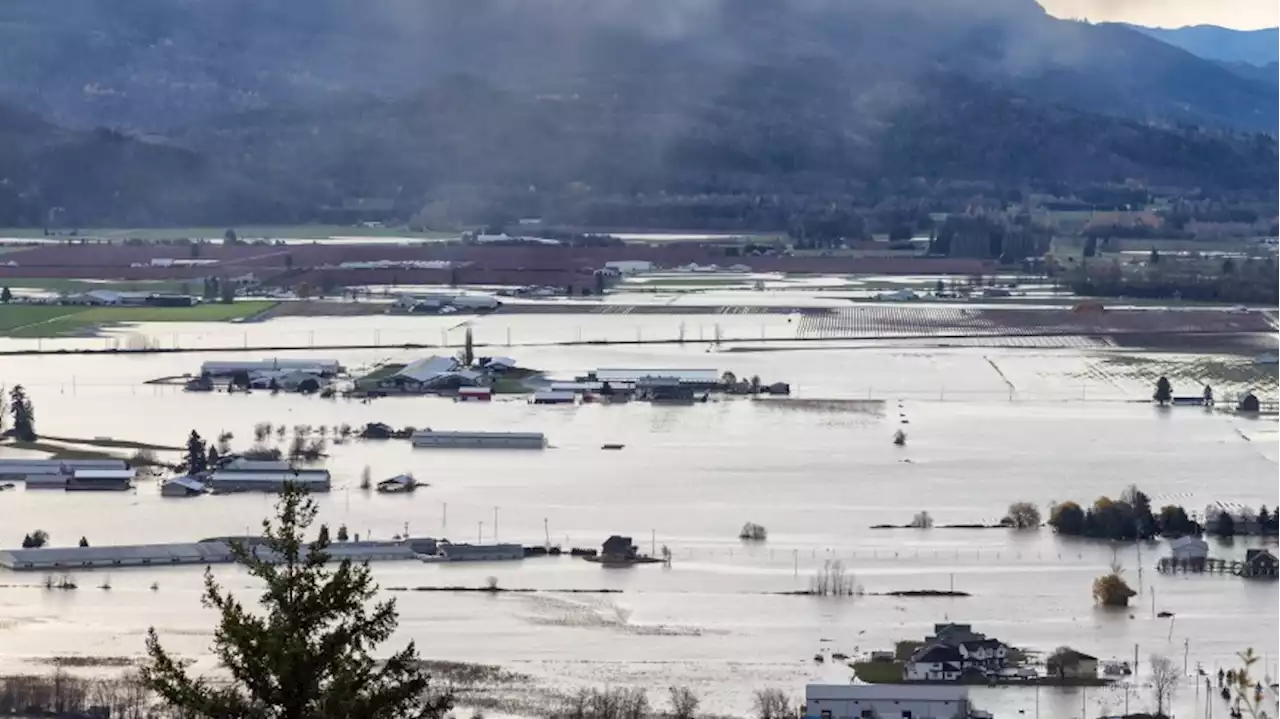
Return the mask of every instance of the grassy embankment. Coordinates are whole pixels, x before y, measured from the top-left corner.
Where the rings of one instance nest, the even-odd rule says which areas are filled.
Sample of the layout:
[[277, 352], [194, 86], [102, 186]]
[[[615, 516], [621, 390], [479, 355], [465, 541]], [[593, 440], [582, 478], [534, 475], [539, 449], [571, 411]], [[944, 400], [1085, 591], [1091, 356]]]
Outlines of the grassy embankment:
[[192, 307], [96, 307], [10, 304], [0, 306], [0, 336], [19, 338], [38, 338], [85, 334], [104, 325], [128, 323], [183, 322], [222, 322], [242, 319], [256, 315], [272, 307], [276, 303], [269, 301], [247, 301], [228, 304], [205, 304]]
[[183, 447], [117, 439], [108, 437], [82, 438], [43, 435], [35, 441], [28, 442], [10, 439], [0, 443], [0, 449], [7, 448], [46, 453], [50, 459], [130, 459], [130, 454], [121, 450], [156, 452], [185, 452]]

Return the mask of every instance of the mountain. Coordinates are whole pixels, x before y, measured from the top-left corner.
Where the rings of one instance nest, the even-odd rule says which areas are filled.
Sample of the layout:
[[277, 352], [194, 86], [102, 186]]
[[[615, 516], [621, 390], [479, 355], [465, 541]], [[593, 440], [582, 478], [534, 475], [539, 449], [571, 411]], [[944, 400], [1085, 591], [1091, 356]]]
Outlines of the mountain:
[[1208, 25], [1191, 26], [1174, 29], [1152, 28], [1132, 25], [1126, 27], [1187, 51], [1201, 58], [1228, 63], [1242, 63], [1260, 67], [1276, 63], [1280, 53], [1280, 28], [1272, 28], [1244, 31]]
[[419, 91], [444, 78], [465, 72], [499, 88], [543, 94], [644, 88], [660, 102], [671, 96], [724, 91], [745, 68], [809, 65], [814, 71], [833, 72], [854, 92], [872, 78], [908, 86], [922, 73], [944, 70], [1011, 89], [1029, 97], [1146, 121], [1199, 123], [1275, 132], [1278, 101], [1274, 85], [1264, 86], [1121, 25], [1088, 25], [1051, 17], [1033, 0], [590, 0], [135, 0], [109, 4], [96, 0], [61, 0], [41, 3], [0, 3], [0, 99], [11, 100], [69, 124], [125, 126], [153, 130], [202, 120], [213, 114], [325, 101], [350, 92], [390, 98]]
[[779, 229], [809, 209], [874, 207], [915, 216], [929, 208], [963, 208], [973, 197], [1120, 185], [1128, 180], [1188, 188], [1216, 197], [1235, 192], [1274, 203], [1276, 87], [1126, 28], [1056, 20], [1031, 0], [475, 0], [464, 2], [385, 0], [62, 0], [57, 3], [0, 3], [0, 100], [50, 118], [0, 114], [0, 181], [14, 188], [7, 217], [0, 198], [0, 226], [17, 216], [36, 223], [56, 206], [83, 224], [223, 224], [309, 220], [356, 197], [391, 199], [402, 218], [421, 210], [450, 221], [539, 214], [573, 224]]
[[51, 220], [63, 226], [85, 224], [127, 226], [196, 223], [202, 218], [215, 224], [228, 213], [265, 219], [277, 212], [262, 186], [217, 166], [199, 153], [163, 142], [148, 141], [104, 129], [84, 131], [62, 129], [28, 112], [0, 105], [0, 226], [39, 226]]

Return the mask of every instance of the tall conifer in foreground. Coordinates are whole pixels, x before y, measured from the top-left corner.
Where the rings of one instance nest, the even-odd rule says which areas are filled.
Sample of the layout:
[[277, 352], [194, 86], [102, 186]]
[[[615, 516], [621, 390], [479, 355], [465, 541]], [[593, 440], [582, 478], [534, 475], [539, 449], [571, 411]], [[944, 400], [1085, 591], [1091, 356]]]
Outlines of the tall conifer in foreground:
[[213, 719], [437, 719], [452, 707], [452, 696], [446, 692], [432, 692], [413, 643], [384, 661], [370, 655], [375, 647], [390, 638], [398, 622], [393, 600], [371, 604], [376, 591], [367, 563], [342, 562], [335, 567], [327, 566], [328, 531], [323, 524], [317, 540], [307, 544], [302, 537], [316, 517], [316, 506], [303, 489], [287, 485], [276, 506], [275, 519], [264, 521], [264, 538], [255, 546], [232, 543], [236, 560], [265, 585], [258, 611], [250, 611], [215, 581], [210, 570], [206, 570], [204, 604], [222, 615], [214, 633], [213, 652], [228, 676], [194, 677], [187, 673], [186, 663], [165, 650], [154, 627], [149, 630], [147, 641], [148, 660], [142, 671], [145, 683], [169, 705], [184, 712], [184, 716]]

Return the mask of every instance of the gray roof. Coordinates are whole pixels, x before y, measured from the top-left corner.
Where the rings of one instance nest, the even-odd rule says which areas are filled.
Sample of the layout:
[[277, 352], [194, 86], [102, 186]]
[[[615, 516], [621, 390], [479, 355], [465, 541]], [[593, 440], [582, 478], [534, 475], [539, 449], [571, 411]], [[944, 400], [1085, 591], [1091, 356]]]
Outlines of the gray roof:
[[283, 460], [255, 460], [237, 457], [218, 470], [224, 472], [236, 471], [255, 472], [288, 471], [293, 468], [290, 462]]
[[663, 368], [645, 369], [624, 369], [602, 368], [595, 371], [596, 379], [602, 382], [626, 381], [634, 382], [642, 378], [650, 377], [675, 378], [682, 382], [718, 382], [720, 377], [718, 370], [714, 369], [667, 369]]
[[27, 475], [50, 474], [64, 474], [69, 470], [73, 471], [77, 469], [125, 469], [127, 465], [124, 459], [70, 459], [64, 460], [29, 458], [5, 458], [0, 460], [0, 475]]
[[457, 362], [453, 357], [433, 356], [416, 360], [407, 364], [404, 368], [397, 372], [395, 376], [421, 382], [425, 382], [438, 376], [456, 370]]
[[165, 485], [178, 485], [197, 492], [205, 490], [202, 482], [190, 476], [178, 476], [170, 479], [164, 482]]
[[78, 480], [131, 480], [135, 478], [136, 472], [131, 469], [74, 469], [74, 478]]
[[222, 471], [215, 471], [210, 478], [210, 482], [264, 482], [305, 481], [326, 481], [331, 478], [328, 470], [292, 470], [288, 471], [267, 471], [259, 472], [237, 471], [230, 472]]

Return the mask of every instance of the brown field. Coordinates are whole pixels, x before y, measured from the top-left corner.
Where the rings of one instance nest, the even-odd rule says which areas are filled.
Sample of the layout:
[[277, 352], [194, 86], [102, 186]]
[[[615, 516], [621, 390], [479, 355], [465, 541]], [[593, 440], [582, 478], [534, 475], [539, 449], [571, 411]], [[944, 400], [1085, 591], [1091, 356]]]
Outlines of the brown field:
[[[0, 267], [0, 277], [44, 277], [122, 279], [190, 279], [210, 275], [231, 275], [252, 272], [266, 280], [282, 274], [281, 282], [327, 280], [338, 285], [388, 284], [393, 276], [397, 283], [434, 283], [448, 280], [448, 270], [321, 270], [344, 262], [424, 260], [447, 261], [462, 264], [461, 279], [466, 283], [580, 285], [584, 276], [590, 282], [591, 272], [612, 260], [647, 260], [665, 268], [688, 264], [745, 265], [758, 272], [854, 274], [979, 274], [993, 270], [991, 264], [980, 260], [929, 258], [780, 257], [728, 257], [722, 247], [692, 243], [598, 247], [481, 246], [437, 243], [418, 245], [346, 244], [254, 245], [200, 245], [199, 258], [219, 260], [217, 266], [192, 268], [130, 267], [157, 258], [183, 259], [192, 257], [190, 245], [88, 243], [38, 246], [6, 253], [6, 260], [18, 263], [16, 267]], [[294, 271], [286, 273], [290, 260]]]
[[799, 337], [870, 337], [940, 335], [1027, 335], [1050, 334], [1088, 335], [1196, 333], [1272, 333], [1270, 322], [1260, 313], [1239, 314], [1209, 310], [1112, 310], [1090, 313], [1077, 313], [1069, 309], [987, 308], [958, 308], [915, 306], [854, 306], [823, 314], [808, 314], [801, 319]]

